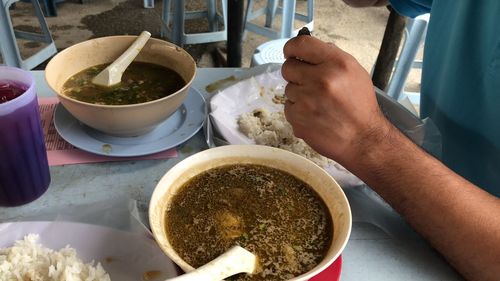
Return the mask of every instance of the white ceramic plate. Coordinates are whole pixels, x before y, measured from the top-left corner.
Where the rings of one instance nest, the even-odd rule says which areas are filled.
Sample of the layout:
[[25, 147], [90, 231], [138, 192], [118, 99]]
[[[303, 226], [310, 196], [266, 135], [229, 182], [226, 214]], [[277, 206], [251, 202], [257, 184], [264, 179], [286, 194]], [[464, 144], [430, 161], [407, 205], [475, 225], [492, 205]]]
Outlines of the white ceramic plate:
[[175, 147], [183, 143], [195, 135], [202, 126], [207, 112], [204, 98], [195, 88], [191, 87], [187, 96], [184, 102], [176, 112], [166, 120], [160, 124], [152, 131], [144, 135], [133, 137], [118, 137], [106, 135], [83, 124], [75, 118], [60, 104], [56, 108], [54, 114], [54, 124], [57, 131], [61, 137], [69, 143], [82, 150], [93, 153], [106, 156], [125, 157], [141, 156], [155, 153]]
[[78, 257], [85, 262], [95, 261], [100, 263], [108, 273], [112, 280], [127, 281], [143, 280], [144, 273], [155, 271], [159, 272], [152, 281], [158, 281], [177, 276], [177, 269], [173, 262], [164, 254], [153, 239], [140, 235], [95, 225], [67, 222], [16, 222], [0, 224], [0, 248], [11, 247], [16, 240], [22, 240], [24, 236], [30, 233], [35, 233], [40, 235], [39, 243], [48, 248], [58, 250], [68, 245], [76, 249]]

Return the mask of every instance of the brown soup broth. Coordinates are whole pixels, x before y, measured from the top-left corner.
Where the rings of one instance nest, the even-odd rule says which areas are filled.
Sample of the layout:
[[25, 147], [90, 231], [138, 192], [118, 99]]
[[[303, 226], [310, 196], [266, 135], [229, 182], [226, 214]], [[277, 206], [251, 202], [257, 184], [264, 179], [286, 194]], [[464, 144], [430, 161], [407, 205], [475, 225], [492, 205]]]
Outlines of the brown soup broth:
[[259, 272], [253, 275], [241, 274], [229, 280], [284, 280], [292, 278], [310, 270], [322, 260], [328, 250], [331, 241], [333, 226], [327, 207], [310, 186], [297, 178], [283, 171], [265, 166], [250, 164], [239, 164], [219, 167], [207, 171], [196, 176], [185, 184], [174, 197], [166, 213], [166, 229], [168, 237], [177, 253], [189, 264], [196, 268], [207, 263], [235, 245], [240, 245], [258, 256], [260, 264]]
[[84, 70], [73, 76], [64, 83], [62, 91], [64, 95], [88, 103], [108, 105], [122, 105], [142, 103], [159, 99], [167, 96], [181, 89], [186, 83], [178, 73], [171, 69], [155, 64], [140, 62], [132, 62], [123, 74], [121, 82], [117, 86], [107, 87], [99, 86], [92, 83], [92, 79], [110, 64], [105, 64], [97, 65]]

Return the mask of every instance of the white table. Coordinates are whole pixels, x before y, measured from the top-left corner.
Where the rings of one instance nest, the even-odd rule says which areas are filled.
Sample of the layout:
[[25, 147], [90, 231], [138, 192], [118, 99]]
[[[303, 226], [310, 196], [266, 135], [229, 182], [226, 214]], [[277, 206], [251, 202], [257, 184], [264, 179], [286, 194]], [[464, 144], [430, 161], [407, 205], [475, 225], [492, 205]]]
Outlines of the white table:
[[[463, 280], [450, 266], [405, 224], [403, 220], [365, 186], [345, 190], [351, 205], [354, 220], [351, 237], [343, 255], [342, 281], [375, 280], [393, 281], [408, 280]], [[149, 199], [156, 184], [165, 172], [181, 160], [207, 147], [201, 131], [178, 149], [179, 153], [177, 158], [162, 160], [130, 161], [59, 166], [51, 167], [51, 184], [48, 190], [42, 197], [31, 203], [20, 207], [8, 208], [0, 208], [0, 222], [29, 220], [35, 215], [50, 219], [76, 205], [91, 204], [110, 198], [125, 197], [137, 200], [141, 211], [146, 211]], [[205, 86], [217, 80], [233, 75], [239, 77], [248, 75], [248, 69], [217, 68], [201, 68], [198, 72], [193, 85], [208, 98], [210, 94], [205, 91]], [[39, 96], [52, 96], [41, 71], [33, 71]]]

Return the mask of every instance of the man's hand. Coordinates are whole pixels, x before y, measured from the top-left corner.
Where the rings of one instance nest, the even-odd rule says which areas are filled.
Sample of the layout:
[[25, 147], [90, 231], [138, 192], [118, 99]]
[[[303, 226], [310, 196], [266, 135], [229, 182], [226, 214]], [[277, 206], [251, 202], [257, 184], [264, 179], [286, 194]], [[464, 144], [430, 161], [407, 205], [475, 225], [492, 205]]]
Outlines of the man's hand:
[[289, 99], [285, 105], [285, 115], [292, 126], [296, 136], [302, 138], [318, 152], [337, 161], [355, 174], [379, 194], [396, 210], [452, 264], [462, 274], [469, 280], [497, 280], [500, 275], [500, 200], [463, 179], [414, 144], [389, 123], [379, 110], [370, 77], [355, 59], [332, 44], [328, 44], [309, 36], [300, 36], [289, 41], [284, 48], [286, 60], [282, 68], [282, 75], [289, 83], [284, 91]]
[[282, 75], [290, 83], [286, 86], [285, 93], [288, 99], [285, 105], [285, 116], [292, 126], [296, 136], [303, 139], [318, 152], [339, 162], [344, 165], [350, 166], [348, 162], [352, 161], [363, 147], [370, 146], [370, 142], [380, 142], [388, 132], [390, 125], [381, 112], [377, 103], [372, 82], [369, 75], [359, 63], [351, 56], [333, 44], [326, 43], [316, 38], [308, 36], [299, 36], [288, 41], [284, 48], [284, 54], [287, 59], [282, 68]]

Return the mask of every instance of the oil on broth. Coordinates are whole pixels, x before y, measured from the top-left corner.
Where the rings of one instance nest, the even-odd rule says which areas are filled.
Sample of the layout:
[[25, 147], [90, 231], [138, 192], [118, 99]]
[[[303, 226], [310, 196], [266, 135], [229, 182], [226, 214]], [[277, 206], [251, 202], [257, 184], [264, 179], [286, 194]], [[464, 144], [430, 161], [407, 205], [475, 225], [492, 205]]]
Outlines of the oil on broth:
[[224, 166], [212, 169], [198, 175], [185, 184], [173, 198], [166, 215], [166, 227], [167, 235], [177, 253], [189, 264], [196, 268], [207, 263], [235, 245], [240, 245], [258, 256], [260, 265], [258, 273], [252, 275], [240, 274], [228, 280], [286, 280], [307, 272], [317, 265], [325, 256], [331, 241], [333, 226], [326, 206], [310, 186], [297, 178], [283, 171], [265, 166], [249, 164], [237, 164]]
[[180, 75], [173, 70], [159, 65], [149, 63], [137, 62], [133, 62], [126, 70], [123, 74], [121, 83], [112, 87], [104, 87], [93, 84], [92, 79], [110, 64], [105, 64], [97, 65], [84, 70], [71, 77], [63, 86], [63, 94], [69, 97], [88, 103], [107, 105], [122, 105], [142, 103], [162, 98], [167, 96], [181, 89], [186, 83]]

